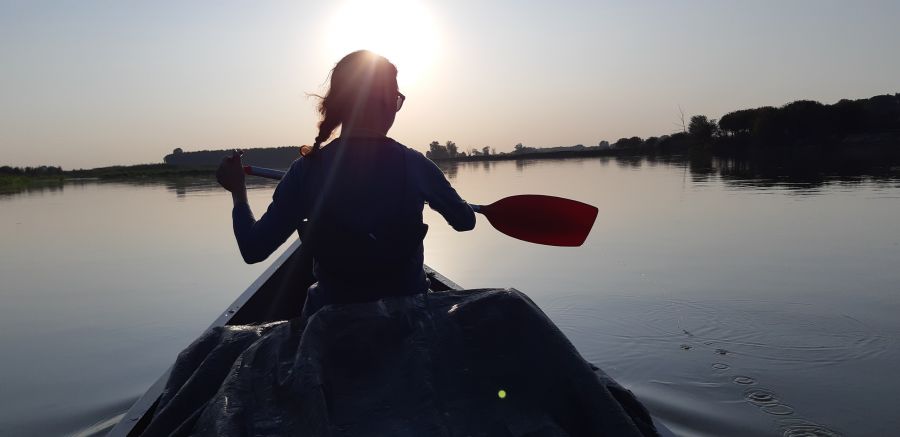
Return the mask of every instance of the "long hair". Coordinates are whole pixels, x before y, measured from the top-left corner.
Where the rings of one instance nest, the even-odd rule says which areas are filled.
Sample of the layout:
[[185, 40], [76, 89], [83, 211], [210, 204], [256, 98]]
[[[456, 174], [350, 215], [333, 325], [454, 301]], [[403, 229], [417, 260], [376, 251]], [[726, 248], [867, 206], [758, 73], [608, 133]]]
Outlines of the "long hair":
[[397, 68], [384, 57], [367, 50], [359, 50], [346, 55], [335, 65], [330, 74], [330, 86], [325, 96], [315, 96], [321, 99], [317, 109], [321, 116], [319, 131], [312, 148], [305, 147], [300, 150], [306, 156], [320, 150], [322, 143], [330, 138], [337, 127], [352, 122], [361, 111], [370, 110], [370, 97], [385, 95], [396, 92]]

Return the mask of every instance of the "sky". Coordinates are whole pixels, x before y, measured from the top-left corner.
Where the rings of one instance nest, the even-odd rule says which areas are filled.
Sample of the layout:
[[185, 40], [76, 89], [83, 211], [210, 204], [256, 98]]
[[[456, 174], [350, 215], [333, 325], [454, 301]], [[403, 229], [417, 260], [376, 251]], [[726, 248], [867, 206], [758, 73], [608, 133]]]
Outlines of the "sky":
[[0, 165], [59, 165], [66, 169], [157, 162], [177, 147], [194, 150], [310, 144], [317, 133], [315, 102], [306, 93], [324, 93], [328, 71], [341, 56], [355, 49], [370, 48], [385, 55], [398, 66], [401, 91], [408, 97], [389, 136], [423, 152], [431, 141], [454, 140], [461, 149], [488, 146], [507, 152], [517, 143], [538, 147], [596, 143], [623, 137], [661, 135], [680, 130], [680, 111], [717, 118], [732, 110], [811, 99], [827, 103], [900, 91], [900, 32], [896, 31], [900, 8], [899, 1], [760, 0], [606, 1], [420, 1], [416, 0], [276, 1], [0, 1]]

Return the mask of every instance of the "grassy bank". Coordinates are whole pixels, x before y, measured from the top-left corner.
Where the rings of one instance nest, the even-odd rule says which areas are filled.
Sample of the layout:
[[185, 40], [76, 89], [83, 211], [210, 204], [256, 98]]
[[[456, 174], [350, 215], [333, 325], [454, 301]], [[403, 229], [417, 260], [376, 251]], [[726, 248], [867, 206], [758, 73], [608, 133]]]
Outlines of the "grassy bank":
[[61, 185], [64, 181], [63, 176], [34, 176], [14, 175], [0, 174], [0, 193], [13, 193], [31, 188]]
[[188, 178], [201, 178], [208, 179], [214, 177], [216, 168], [208, 166], [198, 166], [190, 167], [165, 164], [143, 164], [130, 166], [114, 166], [89, 169], [81, 169], [64, 171], [58, 167], [16, 168], [5, 166], [0, 168], [0, 193], [7, 194], [34, 189], [62, 186], [68, 180], [79, 180], [90, 179], [108, 181], [133, 182], [174, 180]]

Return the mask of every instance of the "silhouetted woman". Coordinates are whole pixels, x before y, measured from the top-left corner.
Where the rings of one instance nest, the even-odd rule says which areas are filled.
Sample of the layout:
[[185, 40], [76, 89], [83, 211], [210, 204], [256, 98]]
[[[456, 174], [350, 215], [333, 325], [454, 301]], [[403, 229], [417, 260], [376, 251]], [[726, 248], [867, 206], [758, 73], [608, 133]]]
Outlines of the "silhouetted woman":
[[[420, 153], [386, 137], [406, 97], [398, 90], [396, 67], [385, 58], [368, 51], [356, 51], [342, 58], [332, 70], [329, 91], [321, 99], [319, 110], [322, 117], [314, 146], [293, 163], [277, 187], [266, 213], [257, 221], [248, 206], [244, 178], [239, 155], [224, 159], [217, 173], [218, 182], [233, 195], [233, 231], [244, 260], [251, 264], [264, 260], [296, 230], [300, 229], [304, 248], [312, 251], [317, 283], [310, 288], [304, 313], [309, 315], [326, 304], [368, 301], [391, 295], [408, 295], [427, 291], [428, 282], [423, 269], [423, 241], [427, 228], [422, 219], [424, 202], [440, 213], [455, 230], [464, 231], [472, 229], [476, 223], [473, 210], [455, 191], [438, 168]], [[340, 125], [341, 135], [323, 146]]]

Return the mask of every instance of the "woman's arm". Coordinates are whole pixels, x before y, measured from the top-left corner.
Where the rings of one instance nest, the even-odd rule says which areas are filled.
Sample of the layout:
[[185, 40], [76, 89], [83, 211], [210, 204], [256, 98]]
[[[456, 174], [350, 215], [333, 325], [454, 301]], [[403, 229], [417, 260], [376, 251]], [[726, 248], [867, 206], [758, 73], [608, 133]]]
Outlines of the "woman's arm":
[[448, 223], [457, 231], [467, 231], [473, 229], [476, 223], [474, 211], [470, 205], [460, 197], [439, 168], [431, 161], [420, 154], [420, 182], [423, 195], [430, 207], [442, 215]]
[[241, 254], [246, 263], [254, 263], [263, 261], [283, 243], [296, 229], [302, 217], [298, 184], [300, 168], [300, 160], [296, 161], [276, 188], [273, 199], [266, 212], [257, 222], [248, 204], [243, 172], [239, 154], [223, 159], [217, 172], [217, 178], [222, 186], [232, 193], [233, 205], [232, 216], [234, 233]]

